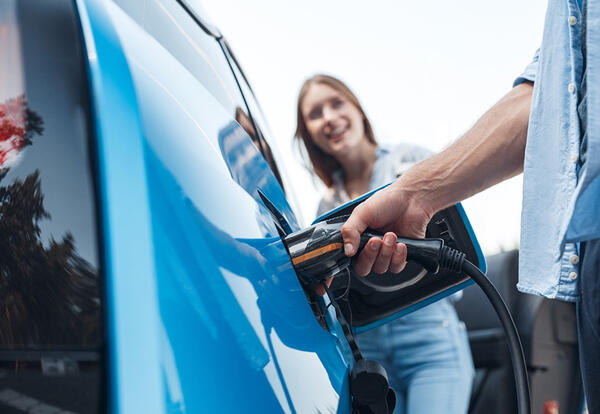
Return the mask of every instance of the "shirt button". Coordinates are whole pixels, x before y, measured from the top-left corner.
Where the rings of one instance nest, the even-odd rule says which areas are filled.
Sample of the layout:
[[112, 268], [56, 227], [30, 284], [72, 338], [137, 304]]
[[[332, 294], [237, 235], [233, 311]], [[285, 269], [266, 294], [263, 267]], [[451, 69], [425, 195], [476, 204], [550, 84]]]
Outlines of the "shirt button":
[[579, 259], [578, 255], [572, 254], [569, 259], [571, 264], [573, 264], [574, 265], [579, 263]]
[[574, 153], [570, 155], [570, 160], [572, 163], [576, 163], [578, 161], [579, 157], [577, 154]]
[[568, 18], [568, 22], [570, 26], [574, 26], [577, 22], [577, 18], [575, 16], [571, 16]]
[[570, 272], [569, 275], [569, 279], [572, 280], [576, 280], [578, 276], [576, 272]]
[[573, 93], [575, 90], [575, 84], [573, 83], [569, 83], [568, 88], [569, 93]]

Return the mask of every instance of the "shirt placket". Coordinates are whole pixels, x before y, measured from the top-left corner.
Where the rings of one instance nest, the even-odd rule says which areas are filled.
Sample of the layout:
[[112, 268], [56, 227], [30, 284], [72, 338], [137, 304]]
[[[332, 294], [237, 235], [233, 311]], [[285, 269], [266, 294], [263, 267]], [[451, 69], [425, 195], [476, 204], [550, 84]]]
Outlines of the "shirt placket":
[[[567, 167], [568, 182], [572, 192], [576, 189], [579, 157], [580, 127], [577, 109], [578, 105], [578, 90], [581, 83], [583, 59], [582, 50], [582, 39], [581, 34], [582, 16], [577, 0], [568, 0], [569, 11], [566, 23], [568, 25], [570, 44], [570, 81], [566, 87], [569, 99], [568, 151], [569, 157]], [[579, 246], [575, 243], [565, 243], [561, 256], [561, 269], [558, 289], [561, 295], [575, 297], [577, 293], [577, 284], [579, 273]]]

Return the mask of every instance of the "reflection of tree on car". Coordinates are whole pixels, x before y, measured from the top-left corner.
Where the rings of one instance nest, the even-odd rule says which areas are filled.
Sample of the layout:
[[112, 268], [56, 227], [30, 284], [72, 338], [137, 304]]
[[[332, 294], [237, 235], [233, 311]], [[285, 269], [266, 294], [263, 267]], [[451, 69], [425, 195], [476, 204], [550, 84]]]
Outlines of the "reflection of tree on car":
[[99, 321], [100, 303], [97, 270], [76, 253], [73, 236], [69, 231], [58, 241], [52, 238], [45, 243], [41, 238], [40, 221], [51, 217], [45, 208], [39, 169], [21, 179], [16, 178], [9, 184], [6, 179], [11, 167], [15, 165], [24, 149], [33, 144], [33, 136], [43, 134], [43, 119], [28, 108], [23, 95], [0, 104], [0, 295], [3, 299], [0, 311], [4, 314], [0, 321], [0, 344], [5, 346], [65, 344], [96, 344], [100, 339]]

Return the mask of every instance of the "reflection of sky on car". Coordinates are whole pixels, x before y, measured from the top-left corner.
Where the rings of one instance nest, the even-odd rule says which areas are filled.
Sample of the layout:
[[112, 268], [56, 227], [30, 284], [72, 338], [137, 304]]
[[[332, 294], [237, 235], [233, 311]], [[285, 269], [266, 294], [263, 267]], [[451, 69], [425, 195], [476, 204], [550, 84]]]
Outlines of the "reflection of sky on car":
[[[290, 143], [295, 124], [295, 102], [301, 82], [311, 74], [322, 71], [340, 76], [358, 94], [374, 126], [378, 139], [383, 142], [407, 141], [439, 151], [461, 134], [488, 108], [510, 89], [513, 80], [529, 62], [541, 39], [546, 0], [507, 0], [499, 2], [433, 0], [426, 2], [383, 0], [376, 2], [307, 0], [299, 2], [220, 0], [201, 0], [212, 19], [230, 43], [254, 89], [277, 140], [295, 189], [313, 188], [310, 176], [300, 165]], [[517, 245], [520, 219], [521, 180], [518, 178], [466, 201], [465, 208], [485, 252], [490, 253]], [[305, 220], [310, 223], [314, 217], [320, 191], [302, 191], [301, 206]]]
[[[266, 365], [261, 367], [274, 390], [284, 412], [291, 412], [286, 398], [290, 398], [298, 412], [326, 412], [338, 406], [338, 395], [332, 387], [328, 376], [316, 353], [303, 351], [286, 345], [279, 336], [277, 330], [268, 326], [266, 331], [261, 315], [261, 311], [257, 305], [258, 296], [247, 294], [254, 291], [249, 281], [222, 268], [226, 281], [244, 312], [262, 346], [264, 352], [274, 353]], [[294, 373], [294, 375], [284, 375], [285, 385], [281, 383], [277, 375], [278, 369], [285, 373]], [[306, 399], [306, 395], [319, 395], [318, 403], [323, 406], [315, 406], [317, 400]], [[278, 364], [287, 364], [279, 368]], [[307, 377], [311, 377], [311, 381], [306, 381]], [[308, 373], [300, 376], [300, 372]]]
[[[261, 154], [254, 145], [252, 145], [248, 135], [237, 122], [232, 121], [219, 132], [218, 140], [221, 150], [234, 180], [240, 184], [243, 188], [259, 188], [265, 185], [267, 180], [266, 174], [258, 174], [256, 173], [266, 168], [266, 164], [263, 166], [264, 161], [261, 160]], [[256, 172], [253, 174], [249, 174], [249, 172]]]

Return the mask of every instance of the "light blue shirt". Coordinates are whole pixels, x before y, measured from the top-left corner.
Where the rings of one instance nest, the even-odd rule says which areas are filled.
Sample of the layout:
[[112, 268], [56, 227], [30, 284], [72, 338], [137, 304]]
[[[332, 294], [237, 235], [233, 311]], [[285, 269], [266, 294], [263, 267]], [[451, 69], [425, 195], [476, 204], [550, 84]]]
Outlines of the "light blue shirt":
[[527, 80], [535, 82], [530, 115], [524, 169], [522, 226], [520, 250], [519, 290], [574, 302], [578, 296], [579, 267], [578, 242], [600, 238], [600, 88], [592, 86], [600, 85], [600, 1], [587, 0], [587, 33], [586, 40], [587, 82], [587, 104], [587, 145], [585, 164], [581, 165], [580, 152], [581, 134], [577, 109], [583, 70], [582, 40], [582, 13], [577, 0], [549, 0], [542, 44], [523, 74], [515, 80], [515, 85]]
[[[369, 191], [394, 181], [414, 164], [434, 154], [425, 148], [409, 144], [402, 143], [391, 146], [389, 145], [378, 145], [376, 151], [376, 159], [370, 179]], [[319, 204], [317, 211], [317, 217], [351, 200], [345, 189], [343, 171], [340, 169], [333, 173], [333, 185], [326, 190]]]

